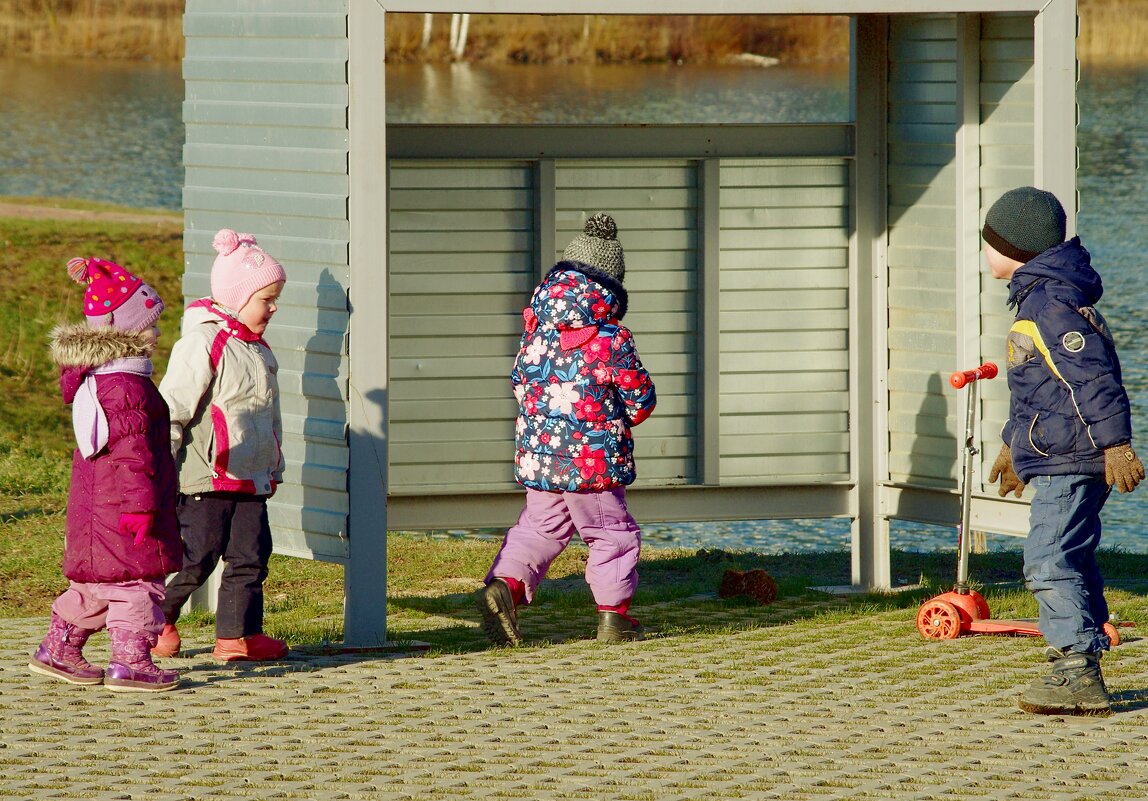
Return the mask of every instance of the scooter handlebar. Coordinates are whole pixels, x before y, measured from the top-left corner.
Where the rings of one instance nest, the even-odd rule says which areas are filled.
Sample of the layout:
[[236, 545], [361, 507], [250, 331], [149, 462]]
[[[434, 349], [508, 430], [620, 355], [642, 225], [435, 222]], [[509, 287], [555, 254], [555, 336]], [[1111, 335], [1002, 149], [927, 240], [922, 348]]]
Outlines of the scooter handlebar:
[[960, 389], [972, 382], [983, 379], [987, 380], [996, 377], [998, 373], [998, 368], [993, 362], [987, 362], [971, 370], [953, 372], [950, 377], [950, 384], [955, 388]]

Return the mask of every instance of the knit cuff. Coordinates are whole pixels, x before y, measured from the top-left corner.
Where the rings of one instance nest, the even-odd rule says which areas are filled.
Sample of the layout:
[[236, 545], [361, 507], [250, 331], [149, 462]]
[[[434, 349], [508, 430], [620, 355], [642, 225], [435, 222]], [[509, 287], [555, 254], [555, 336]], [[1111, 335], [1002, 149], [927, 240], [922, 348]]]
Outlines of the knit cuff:
[[1010, 243], [1002, 237], [986, 223], [982, 231], [982, 236], [985, 241], [1001, 254], [1022, 263], [1026, 263], [1035, 258], [1039, 254], [1021, 250]]

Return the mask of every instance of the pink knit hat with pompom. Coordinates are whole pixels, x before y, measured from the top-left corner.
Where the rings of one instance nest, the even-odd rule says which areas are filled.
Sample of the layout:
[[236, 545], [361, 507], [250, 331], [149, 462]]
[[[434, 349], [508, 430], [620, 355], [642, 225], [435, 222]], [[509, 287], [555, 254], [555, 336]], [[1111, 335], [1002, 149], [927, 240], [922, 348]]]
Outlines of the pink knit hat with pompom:
[[84, 299], [84, 313], [89, 326], [95, 328], [111, 326], [127, 332], [142, 331], [152, 327], [159, 318], [165, 307], [163, 300], [154, 289], [120, 265], [113, 262], [97, 259], [72, 258], [67, 265], [69, 276], [78, 283], [87, 287]]
[[222, 229], [214, 236], [213, 247], [218, 254], [213, 264], [210, 279], [211, 290], [214, 300], [238, 314], [256, 292], [279, 281], [286, 281], [285, 271], [277, 261], [257, 245], [255, 237], [247, 233], [238, 233], [231, 229]]

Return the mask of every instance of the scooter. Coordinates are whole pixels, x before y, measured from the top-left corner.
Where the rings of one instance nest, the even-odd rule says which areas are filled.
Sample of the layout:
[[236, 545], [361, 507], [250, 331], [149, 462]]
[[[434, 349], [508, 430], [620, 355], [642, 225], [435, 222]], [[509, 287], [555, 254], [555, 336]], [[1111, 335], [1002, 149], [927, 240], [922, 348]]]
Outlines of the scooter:
[[[986, 600], [980, 593], [970, 589], [968, 582], [969, 541], [967, 535], [967, 524], [970, 518], [972, 476], [975, 456], [980, 452], [975, 443], [974, 425], [978, 382], [996, 377], [999, 369], [993, 362], [987, 362], [974, 369], [954, 372], [950, 377], [950, 384], [958, 390], [967, 387], [967, 401], [961, 507], [961, 514], [958, 526], [958, 562], [956, 583], [952, 591], [940, 594], [922, 603], [917, 614], [916, 625], [921, 635], [929, 639], [955, 639], [964, 634], [989, 634], [1023, 636], [1037, 636], [1041, 634], [1036, 619], [993, 619]], [[1113, 622], [1106, 622], [1103, 628], [1112, 646], [1118, 645], [1122, 638]]]

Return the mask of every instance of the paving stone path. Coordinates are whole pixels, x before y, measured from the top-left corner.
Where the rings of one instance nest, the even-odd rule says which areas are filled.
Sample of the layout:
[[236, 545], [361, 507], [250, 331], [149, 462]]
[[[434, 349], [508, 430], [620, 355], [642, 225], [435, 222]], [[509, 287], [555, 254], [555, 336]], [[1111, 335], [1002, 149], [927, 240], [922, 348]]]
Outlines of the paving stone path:
[[[611, 648], [586, 639], [549, 646], [445, 656], [296, 653], [279, 664], [215, 663], [207, 640], [185, 642], [186, 656], [163, 662], [184, 672], [184, 688], [162, 695], [116, 695], [101, 687], [75, 687], [31, 674], [25, 666], [47, 623], [42, 619], [0, 621], [0, 797], [6, 799], [515, 799], [711, 799], [970, 799], [1148, 799], [1148, 641], [1129, 641], [1104, 660], [1118, 713], [1108, 718], [1030, 717], [1015, 707], [1015, 695], [1042, 668], [1040, 640], [981, 636], [937, 643], [916, 636], [910, 609], [859, 621], [823, 621], [715, 635], [663, 638]], [[86, 651], [93, 662], [107, 661], [107, 637], [98, 634]], [[858, 634], [877, 622], [885, 634], [880, 641], [858, 645]]]

